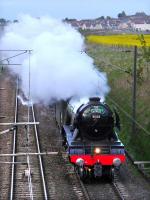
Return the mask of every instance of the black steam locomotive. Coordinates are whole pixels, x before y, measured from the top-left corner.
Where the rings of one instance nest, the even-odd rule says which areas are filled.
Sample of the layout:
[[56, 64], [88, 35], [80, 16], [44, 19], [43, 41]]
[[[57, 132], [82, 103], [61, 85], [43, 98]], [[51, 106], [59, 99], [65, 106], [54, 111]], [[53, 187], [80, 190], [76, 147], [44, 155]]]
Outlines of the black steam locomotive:
[[113, 176], [114, 168], [119, 169], [120, 165], [125, 162], [125, 155], [124, 146], [118, 138], [117, 130], [120, 130], [120, 123], [119, 116], [116, 111], [113, 113], [108, 105], [104, 103], [102, 103], [98, 97], [90, 98], [88, 102], [79, 106], [79, 102], [66, 101], [62, 101], [56, 104], [56, 120], [61, 130], [64, 140], [63, 144], [67, 151], [69, 156], [70, 162], [74, 164], [81, 178], [81, 179], [85, 180], [89, 177], [100, 177], [104, 175], [109, 176], [112, 180]]

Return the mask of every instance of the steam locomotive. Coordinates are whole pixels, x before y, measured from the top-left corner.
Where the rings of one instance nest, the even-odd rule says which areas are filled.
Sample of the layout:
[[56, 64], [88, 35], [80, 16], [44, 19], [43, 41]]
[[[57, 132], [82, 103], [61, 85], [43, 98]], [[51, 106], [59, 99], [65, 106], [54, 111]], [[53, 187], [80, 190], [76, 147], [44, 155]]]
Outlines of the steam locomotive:
[[63, 137], [63, 145], [68, 153], [70, 162], [74, 165], [81, 179], [84, 180], [88, 179], [90, 177], [99, 177], [106, 176], [112, 180], [114, 176], [114, 170], [120, 168], [121, 164], [125, 162], [125, 151], [124, 146], [118, 138], [118, 130], [120, 130], [120, 121], [119, 116], [116, 111], [113, 112], [107, 104], [101, 102], [99, 97], [93, 97], [88, 100], [88, 102], [80, 105], [80, 102], [67, 101], [63, 101], [56, 103], [55, 110], [56, 115], [55, 116]]

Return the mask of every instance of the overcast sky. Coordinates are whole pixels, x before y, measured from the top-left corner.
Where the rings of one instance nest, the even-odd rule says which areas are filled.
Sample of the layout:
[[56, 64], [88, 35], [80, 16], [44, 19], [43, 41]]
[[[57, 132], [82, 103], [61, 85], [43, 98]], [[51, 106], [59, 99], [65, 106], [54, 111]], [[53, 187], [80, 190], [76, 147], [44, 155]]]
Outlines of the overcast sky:
[[127, 14], [133, 14], [136, 12], [141, 12], [143, 11], [149, 15], [150, 15], [150, 0], [0, 0], [0, 18], [4, 18], [13, 20], [14, 19], [19, 18], [17, 17], [21, 14], [29, 14], [33, 16], [38, 17], [45, 15], [52, 16], [50, 17], [58, 18], [62, 19], [66, 17], [71, 18], [83, 19], [84, 18], [96, 18], [102, 16], [106, 16], [117, 17], [118, 13], [124, 10]]

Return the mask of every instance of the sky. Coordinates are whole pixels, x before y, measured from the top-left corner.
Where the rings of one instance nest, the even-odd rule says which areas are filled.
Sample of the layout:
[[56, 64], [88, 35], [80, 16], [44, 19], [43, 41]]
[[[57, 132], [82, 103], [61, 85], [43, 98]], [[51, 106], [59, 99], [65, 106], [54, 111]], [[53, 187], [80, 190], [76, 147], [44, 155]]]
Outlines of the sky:
[[97, 18], [101, 16], [106, 16], [117, 17], [117, 14], [123, 11], [124, 10], [128, 15], [133, 14], [137, 12], [144, 12], [149, 15], [150, 15], [150, 0], [0, 0], [0, 18], [4, 18], [8, 20], [19, 19], [19, 15], [24, 14], [28, 14], [34, 17], [49, 16], [54, 18], [63, 19], [67, 17], [68, 18], [84, 19], [93, 18]]

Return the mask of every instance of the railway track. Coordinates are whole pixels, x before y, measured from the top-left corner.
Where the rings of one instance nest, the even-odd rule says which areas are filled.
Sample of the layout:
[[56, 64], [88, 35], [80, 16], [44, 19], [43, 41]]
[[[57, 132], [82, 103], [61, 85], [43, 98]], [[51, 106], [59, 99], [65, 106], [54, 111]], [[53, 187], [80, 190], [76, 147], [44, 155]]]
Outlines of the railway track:
[[113, 182], [109, 182], [107, 179], [95, 180], [94, 179], [90, 181], [87, 183], [80, 183], [84, 186], [81, 187], [84, 187], [84, 191], [86, 191], [87, 196], [88, 194], [88, 199], [94, 200], [95, 199], [99, 199], [104, 200], [108, 199], [117, 200], [115, 199], [121, 200], [125, 200], [130, 199], [126, 190], [124, 186], [119, 180], [119, 179], [118, 175], [115, 175], [114, 180]]
[[113, 186], [117, 193], [119, 198], [122, 200], [130, 199], [127, 191], [124, 185], [123, 185], [119, 179], [119, 176], [117, 172], [115, 173], [114, 174], [114, 181], [112, 182]]
[[[33, 114], [31, 106], [29, 113], [26, 106], [23, 106], [16, 97], [16, 102], [19, 108], [16, 117], [16, 122], [28, 121], [28, 115], [31, 121], [34, 121], [33, 116], [36, 112], [36, 119], [40, 122], [40, 127], [35, 128], [32, 124], [28, 131], [28, 126], [22, 125], [18, 126], [18, 128], [14, 130], [13, 134], [9, 134], [0, 138], [1, 149], [0, 154], [13, 154], [18, 156], [5, 157], [6, 162], [0, 165], [0, 174], [1, 178], [0, 191], [0, 199], [54, 199], [63, 200], [69, 199], [77, 200], [88, 199], [92, 200], [99, 199], [122, 199], [126, 200], [131, 199], [141, 199], [146, 196], [143, 189], [143, 194], [138, 198], [134, 196], [134, 192], [137, 187], [137, 183], [133, 184], [134, 177], [126, 181], [116, 173], [115, 178], [113, 183], [103, 180], [86, 183], [81, 182], [73, 167], [69, 162], [66, 154], [61, 146], [62, 140], [58, 129], [56, 126], [54, 118], [54, 108], [52, 107], [48, 108], [43, 106], [36, 105], [34, 114]], [[40, 152], [53, 152], [55, 151], [60, 153], [57, 155], [48, 155], [42, 154], [41, 163], [42, 161], [45, 186], [43, 186], [43, 179], [41, 175], [41, 168], [39, 164], [39, 156]], [[36, 128], [37, 132], [40, 142], [38, 151], [35, 133]], [[7, 121], [11, 121], [15, 122], [15, 120], [11, 117], [1, 119], [1, 122]], [[125, 166], [120, 174], [126, 173], [129, 177], [130, 172], [126, 171]], [[1, 115], [5, 116], [10, 111], [4, 110]], [[45, 187], [47, 195], [43, 192]], [[130, 191], [128, 185], [132, 186]], [[0, 92], [6, 92], [4, 89]], [[9, 115], [12, 116], [12, 110]], [[147, 198], [149, 194], [147, 191]], [[9, 99], [7, 95], [7, 99]]]
[[[59, 148], [60, 154], [56, 156], [56, 155], [50, 158], [52, 159], [46, 158], [44, 158], [44, 160], [45, 166], [49, 166], [49, 168], [45, 169], [47, 179], [49, 176], [48, 183], [48, 190], [50, 194], [50, 199], [86, 199], [90, 200], [95, 199], [124, 199], [125, 193], [125, 189], [123, 193], [118, 192], [122, 191], [121, 187], [121, 183], [119, 186], [119, 180], [116, 179], [114, 184], [107, 181], [96, 181], [94, 182], [92, 181], [88, 184], [83, 183], [74, 169], [73, 165], [69, 162], [67, 154], [64, 151], [61, 147], [61, 142], [62, 142], [60, 137], [59, 130], [53, 130], [52, 127], [55, 127], [53, 118], [52, 120], [52, 115], [54, 119], [54, 117], [54, 112], [55, 112], [53, 107], [50, 108], [51, 117], [51, 121], [49, 121], [49, 124], [51, 124], [51, 130], [51, 134], [47, 135], [45, 139], [50, 138], [49, 142], [48, 149], [43, 149], [44, 152], [44, 150], [51, 151], [53, 146], [58, 146]], [[66, 191], [66, 183], [66, 182], [63, 181], [64, 177], [66, 179], [69, 184], [68, 191], [70, 192]], [[44, 134], [43, 132], [43, 137], [41, 137], [40, 141], [44, 143], [45, 143], [44, 138]], [[38, 114], [39, 116], [44, 115], [42, 114], [47, 112], [42, 112]], [[66, 193], [63, 197], [62, 195], [64, 190]], [[55, 167], [56, 171], [51, 172]], [[50, 181], [55, 178], [55, 181]], [[47, 121], [46, 117], [44, 121]], [[60, 189], [59, 185], [62, 185]], [[58, 185], [59, 186], [57, 188], [56, 185]], [[61, 172], [60, 169], [60, 165], [61, 167]], [[120, 188], [119, 189], [119, 191], [116, 189]]]
[[[52, 107], [49, 109], [45, 108], [47, 107], [41, 109], [37, 106], [36, 110], [38, 120], [41, 122], [41, 126], [39, 126], [40, 139], [42, 150], [43, 151], [59, 151], [58, 155], [45, 156], [44, 154], [43, 159], [43, 160], [45, 168], [45, 172], [47, 185], [49, 197], [49, 199], [58, 199], [64, 200], [68, 199], [75, 200], [79, 199], [82, 200], [88, 199], [86, 193], [83, 189], [80, 184], [80, 182], [75, 173], [73, 167], [69, 162], [67, 155], [64, 151], [61, 144], [62, 142], [60, 134], [58, 128], [57, 129], [53, 116], [54, 118], [54, 108]], [[45, 126], [44, 132], [42, 132], [43, 128], [41, 127], [45, 124], [49, 124], [47, 128], [47, 126]], [[51, 115], [47, 118], [48, 111]], [[42, 123], [43, 120], [46, 123]]]
[[[1, 123], [10, 122], [14, 122], [14, 116], [15, 98], [15, 88], [16, 86], [14, 82], [15, 78], [16, 77], [10, 77], [9, 71], [6, 68], [3, 73], [3, 74], [0, 75], [0, 121]], [[10, 162], [12, 161], [10, 156], [8, 157], [0, 157], [0, 199], [9, 199], [9, 195], [10, 175], [11, 164]], [[5, 133], [0, 135], [0, 154], [7, 154], [12, 153], [12, 136], [11, 131], [7, 133], [7, 130], [5, 135]], [[0, 132], [2, 132], [9, 129], [10, 127], [11, 126], [6, 126], [2, 125], [4, 126], [0, 126]]]
[[[40, 146], [38, 139], [38, 134], [39, 128], [37, 128], [35, 124], [29, 127], [26, 123], [22, 125], [22, 122], [35, 122], [35, 115], [33, 107], [28, 108], [25, 106], [23, 106], [17, 97], [19, 89], [18, 85], [16, 90], [15, 107], [15, 116], [12, 124], [21, 124], [13, 127], [14, 129], [11, 140], [9, 140], [10, 148], [12, 143], [12, 148], [8, 149], [7, 148], [7, 152], [0, 152], [4, 155], [5, 153], [5, 159], [9, 158], [7, 165], [8, 170], [7, 175], [8, 174], [6, 182], [7, 192], [3, 193], [1, 189], [1, 199], [9, 199], [14, 200], [29, 199], [80, 199], [88, 199], [85, 195], [80, 186], [79, 181], [68, 169], [67, 171], [66, 165], [70, 166], [70, 163], [66, 163], [63, 157], [63, 153], [56, 155], [52, 155], [50, 156], [44, 155], [42, 160], [41, 155], [32, 155], [41, 153]], [[54, 136], [50, 143], [46, 143], [49, 135], [46, 134], [46, 140], [43, 144], [41, 140], [41, 146], [43, 151], [57, 151], [61, 149], [59, 144], [60, 144], [61, 140], [59, 141], [57, 137]], [[52, 127], [49, 127], [51, 132], [55, 134], [56, 130]], [[40, 132], [42, 138], [42, 134], [43, 126]], [[44, 170], [45, 170], [46, 177], [44, 177]], [[54, 137], [57, 140], [54, 143]], [[44, 161], [44, 169], [43, 168], [43, 159]], [[53, 148], [54, 145], [57, 148]]]
[[114, 178], [113, 182], [111, 182], [107, 179], [95, 180], [94, 179], [90, 180], [89, 181], [88, 183], [84, 183], [81, 181], [79, 176], [72, 165], [68, 161], [67, 155], [65, 154], [64, 153], [63, 157], [65, 161], [65, 165], [67, 169], [69, 176], [73, 179], [71, 180], [77, 184], [75, 185], [79, 185], [81, 187], [75, 189], [79, 195], [78, 195], [80, 200], [80, 195], [84, 197], [85, 199], [89, 200], [102, 199], [100, 200], [107, 199], [112, 199], [117, 200], [115, 199], [122, 200], [130, 200], [130, 198], [126, 189], [119, 179], [119, 175], [116, 171], [114, 174]]
[[[11, 200], [16, 199], [14, 200], [20, 199], [43, 199], [47, 200], [48, 199], [45, 180], [42, 160], [40, 155], [30, 155], [30, 153], [35, 153], [39, 154], [41, 153], [39, 144], [38, 135], [36, 124], [30, 126], [23, 124], [25, 125], [22, 124], [15, 129], [13, 135], [13, 145], [12, 154], [22, 153], [20, 152], [26, 153], [26, 155], [14, 156], [12, 156], [11, 178], [10, 191], [10, 198]], [[33, 104], [32, 106], [27, 108], [28, 107], [23, 106], [19, 100], [18, 102], [18, 92], [19, 90], [17, 85], [16, 99], [15, 118], [15, 123], [20, 122], [35, 122], [35, 117]]]

